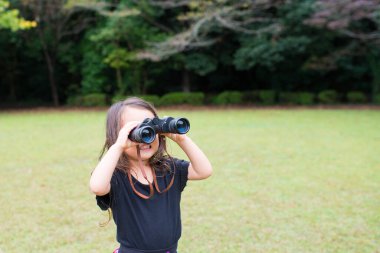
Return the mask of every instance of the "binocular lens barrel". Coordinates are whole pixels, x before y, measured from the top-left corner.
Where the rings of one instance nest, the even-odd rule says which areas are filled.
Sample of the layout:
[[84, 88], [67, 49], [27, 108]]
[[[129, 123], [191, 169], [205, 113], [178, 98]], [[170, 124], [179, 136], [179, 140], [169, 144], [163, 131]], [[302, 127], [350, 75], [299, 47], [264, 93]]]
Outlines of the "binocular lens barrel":
[[155, 139], [156, 134], [154, 129], [152, 127], [148, 126], [145, 126], [132, 130], [129, 137], [132, 141], [140, 143], [144, 143], [148, 144], [152, 143]]
[[184, 134], [188, 132], [190, 128], [190, 124], [188, 120], [185, 118], [175, 118], [177, 119], [173, 119], [169, 124], [169, 128], [170, 132], [181, 134]]
[[166, 133], [184, 134], [188, 132], [190, 128], [190, 122], [185, 118], [174, 118], [170, 117], [162, 119], [157, 118], [151, 119], [145, 119], [141, 124], [131, 131], [128, 137], [134, 142], [150, 144], [154, 141], [157, 133], [159, 134]]

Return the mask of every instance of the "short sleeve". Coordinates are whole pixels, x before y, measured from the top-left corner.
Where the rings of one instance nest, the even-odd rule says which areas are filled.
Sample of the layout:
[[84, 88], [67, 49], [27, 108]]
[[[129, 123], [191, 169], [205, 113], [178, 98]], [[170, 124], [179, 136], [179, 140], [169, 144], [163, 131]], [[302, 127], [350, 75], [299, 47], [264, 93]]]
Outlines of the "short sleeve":
[[187, 183], [188, 179], [188, 168], [190, 163], [187, 161], [175, 158], [174, 159], [174, 163], [176, 168], [176, 172], [178, 176], [179, 186], [181, 192], [183, 191]]
[[97, 204], [100, 208], [101, 210], [105, 211], [109, 208], [112, 208], [113, 201], [115, 196], [114, 195], [115, 191], [116, 193], [115, 189], [117, 186], [115, 178], [115, 174], [114, 173], [111, 179], [111, 185], [110, 192], [102, 196], [100, 196], [96, 195], [96, 198]]

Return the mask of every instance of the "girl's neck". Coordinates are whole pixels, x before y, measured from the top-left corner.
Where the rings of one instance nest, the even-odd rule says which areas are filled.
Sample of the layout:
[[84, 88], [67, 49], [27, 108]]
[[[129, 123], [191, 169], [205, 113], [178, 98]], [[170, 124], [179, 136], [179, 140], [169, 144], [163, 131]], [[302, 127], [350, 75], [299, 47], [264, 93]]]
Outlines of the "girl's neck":
[[[129, 160], [131, 169], [136, 170], [140, 170], [140, 165], [139, 161], [135, 160]], [[150, 167], [149, 161], [147, 160], [142, 160], [142, 164], [144, 169], [149, 169]]]

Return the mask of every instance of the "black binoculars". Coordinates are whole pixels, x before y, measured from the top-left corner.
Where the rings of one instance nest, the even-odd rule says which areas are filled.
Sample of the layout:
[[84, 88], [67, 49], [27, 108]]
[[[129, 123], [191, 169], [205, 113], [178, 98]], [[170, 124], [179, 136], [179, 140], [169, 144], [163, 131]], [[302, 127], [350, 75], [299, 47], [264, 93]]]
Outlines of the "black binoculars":
[[139, 125], [131, 131], [128, 137], [131, 140], [135, 142], [142, 143], [150, 144], [155, 140], [156, 134], [165, 133], [184, 134], [188, 132], [190, 128], [190, 122], [185, 118], [181, 118], [165, 117], [161, 119], [157, 117], [153, 118], [154, 119], [147, 118]]

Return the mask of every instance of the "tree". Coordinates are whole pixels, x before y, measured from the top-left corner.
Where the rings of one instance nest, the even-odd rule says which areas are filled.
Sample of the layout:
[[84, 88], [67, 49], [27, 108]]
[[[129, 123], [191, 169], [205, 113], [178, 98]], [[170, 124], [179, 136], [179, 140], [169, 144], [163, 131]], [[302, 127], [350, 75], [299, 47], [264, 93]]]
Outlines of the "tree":
[[317, 0], [314, 5], [315, 11], [314, 15], [309, 19], [305, 21], [306, 24], [339, 33], [339, 35], [349, 39], [349, 43], [346, 44], [343, 49], [332, 53], [326, 58], [334, 61], [346, 55], [360, 54], [365, 55], [371, 70], [373, 79], [372, 84], [372, 92], [373, 96], [380, 93], [380, 76], [379, 72], [380, 66], [380, 0], [341, 0], [335, 1], [321, 0]]
[[12, 31], [16, 31], [22, 29], [27, 29], [38, 26], [36, 25], [38, 24], [34, 21], [28, 21], [24, 19], [19, 16], [19, 11], [16, 9], [9, 9], [10, 4], [9, 1], [1, 0], [0, 1], [0, 29], [3, 28], [11, 29]]
[[27, 7], [33, 18], [39, 22], [39, 24], [34, 35], [36, 35], [40, 42], [42, 51], [48, 71], [48, 76], [52, 99], [55, 106], [60, 105], [59, 96], [59, 83], [56, 78], [56, 73], [57, 59], [60, 46], [64, 39], [64, 38], [78, 34], [88, 27], [95, 18], [91, 15], [76, 15], [80, 9], [76, 8], [66, 8], [66, 0], [51, 0], [47, 1], [31, 0], [24, 0], [23, 4]]

